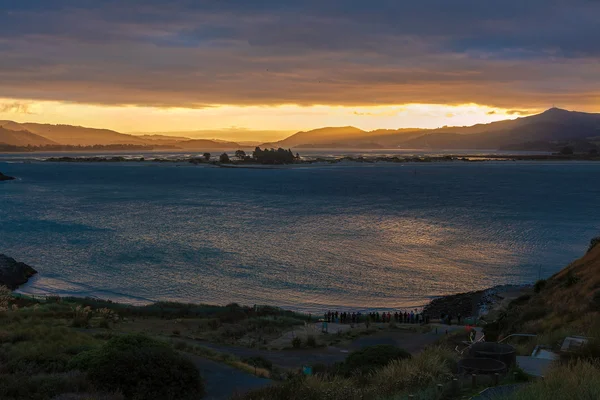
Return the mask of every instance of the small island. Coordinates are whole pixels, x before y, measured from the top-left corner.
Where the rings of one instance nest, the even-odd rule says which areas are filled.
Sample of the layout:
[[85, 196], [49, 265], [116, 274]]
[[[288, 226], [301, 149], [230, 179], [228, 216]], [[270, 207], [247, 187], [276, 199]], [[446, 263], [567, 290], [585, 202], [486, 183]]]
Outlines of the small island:
[[15, 180], [15, 178], [10, 176], [4, 175], [4, 174], [0, 172], [0, 181], [6, 181]]

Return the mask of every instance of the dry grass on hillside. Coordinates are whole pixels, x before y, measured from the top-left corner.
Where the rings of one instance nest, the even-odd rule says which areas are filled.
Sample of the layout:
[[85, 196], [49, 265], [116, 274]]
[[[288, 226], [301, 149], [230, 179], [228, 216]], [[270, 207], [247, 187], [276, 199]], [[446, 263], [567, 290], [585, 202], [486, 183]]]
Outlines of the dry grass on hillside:
[[600, 332], [600, 245], [596, 245], [581, 258], [575, 261], [567, 267], [547, 280], [538, 293], [524, 296], [514, 301], [504, 315], [500, 317], [497, 325], [493, 324], [486, 329], [491, 332], [495, 330], [503, 335], [516, 332], [536, 333], [551, 337], [558, 335], [563, 337], [568, 334], [599, 336]]

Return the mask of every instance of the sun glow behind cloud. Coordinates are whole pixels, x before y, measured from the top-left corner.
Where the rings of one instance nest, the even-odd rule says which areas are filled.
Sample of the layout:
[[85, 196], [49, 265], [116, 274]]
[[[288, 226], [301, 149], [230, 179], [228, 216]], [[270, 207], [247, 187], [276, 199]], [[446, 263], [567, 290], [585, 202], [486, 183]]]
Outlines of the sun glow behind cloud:
[[[344, 126], [351, 125], [365, 130], [407, 128], [411, 127], [426, 128], [437, 128], [445, 125], [456, 126], [479, 124], [523, 116], [540, 110], [510, 110], [472, 104], [456, 105], [414, 104], [376, 106], [332, 106], [324, 105], [302, 106], [294, 105], [256, 106], [216, 105], [199, 109], [143, 107], [137, 106], [104, 106], [45, 101], [18, 101], [7, 99], [0, 99], [0, 119], [29, 122], [77, 125], [112, 129], [123, 132], [155, 132], [162, 133], [199, 130], [215, 130], [236, 127], [241, 133], [234, 140], [274, 140], [286, 136], [290, 131], [307, 130], [327, 126]], [[263, 134], [252, 132], [245, 133], [244, 129], [255, 131], [281, 131], [281, 133], [267, 132]], [[249, 133], [257, 137], [248, 137]]]

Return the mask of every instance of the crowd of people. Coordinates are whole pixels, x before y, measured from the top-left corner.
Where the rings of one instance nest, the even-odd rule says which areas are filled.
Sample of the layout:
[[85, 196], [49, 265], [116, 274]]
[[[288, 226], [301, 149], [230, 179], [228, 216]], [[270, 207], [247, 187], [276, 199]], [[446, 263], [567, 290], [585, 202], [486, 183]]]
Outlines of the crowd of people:
[[392, 323], [390, 322], [400, 323], [415, 324], [430, 323], [430, 317], [423, 313], [419, 313], [416, 309], [409, 312], [408, 311], [382, 312], [371, 312], [367, 314], [363, 314], [360, 312], [347, 312], [329, 311], [325, 313], [323, 321], [330, 323], [355, 324], [363, 322], [386, 323]]

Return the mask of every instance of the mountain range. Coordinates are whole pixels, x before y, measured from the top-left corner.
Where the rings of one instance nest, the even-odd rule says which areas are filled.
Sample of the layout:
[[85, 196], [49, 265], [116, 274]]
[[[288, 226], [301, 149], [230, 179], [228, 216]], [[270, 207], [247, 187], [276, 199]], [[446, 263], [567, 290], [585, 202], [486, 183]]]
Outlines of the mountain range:
[[391, 148], [414, 149], [485, 149], [532, 150], [551, 151], [567, 144], [583, 151], [597, 147], [600, 142], [600, 114], [584, 113], [552, 108], [540, 114], [509, 120], [463, 127], [446, 127], [435, 129], [409, 129], [364, 131], [354, 127], [323, 128], [305, 132], [299, 132], [279, 142], [264, 144], [268, 147], [328, 148], [332, 147], [347, 148]]
[[[422, 149], [527, 150], [554, 151], [568, 145], [579, 151], [598, 149], [600, 145], [600, 114], [569, 111], [557, 108], [552, 108], [540, 114], [509, 120], [463, 127], [444, 127], [436, 129], [405, 128], [401, 129], [382, 129], [366, 131], [351, 126], [341, 127], [330, 127], [298, 132], [280, 141], [261, 144], [260, 147], [306, 148], [385, 149]], [[71, 145], [80, 146], [103, 145], [137, 145], [174, 148], [190, 150], [231, 149], [254, 147], [258, 142], [234, 142], [219, 140], [195, 139], [182, 135], [156, 134], [132, 135], [105, 129], [97, 129], [66, 125], [57, 125], [0, 121], [0, 144], [19, 146]]]

